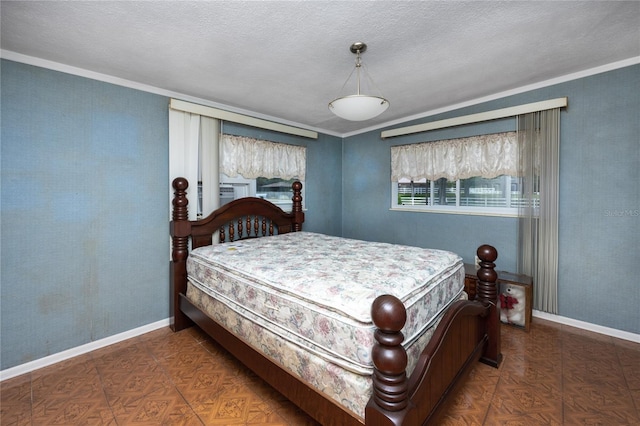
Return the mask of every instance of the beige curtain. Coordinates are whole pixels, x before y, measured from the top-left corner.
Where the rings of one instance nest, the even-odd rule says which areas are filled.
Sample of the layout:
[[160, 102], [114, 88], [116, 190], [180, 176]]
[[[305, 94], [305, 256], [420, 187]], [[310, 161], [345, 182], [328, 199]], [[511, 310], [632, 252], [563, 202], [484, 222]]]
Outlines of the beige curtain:
[[519, 215], [518, 256], [518, 272], [533, 277], [534, 287], [534, 309], [557, 314], [558, 234], [559, 174], [560, 109], [552, 109], [518, 116], [518, 132], [520, 173], [525, 201], [520, 209]]
[[486, 178], [494, 178], [501, 175], [516, 175], [518, 167], [518, 147], [517, 136], [515, 132], [507, 132], [462, 138], [391, 147], [391, 182], [397, 182], [403, 178], [415, 181], [422, 179], [436, 180], [442, 178], [449, 180], [465, 179], [478, 176]]
[[272, 142], [251, 138], [235, 136], [224, 134], [221, 139], [220, 150], [220, 162], [221, 172], [230, 177], [241, 176], [248, 179], [254, 179], [259, 177], [289, 179], [296, 178], [304, 182], [306, 171], [306, 147]]

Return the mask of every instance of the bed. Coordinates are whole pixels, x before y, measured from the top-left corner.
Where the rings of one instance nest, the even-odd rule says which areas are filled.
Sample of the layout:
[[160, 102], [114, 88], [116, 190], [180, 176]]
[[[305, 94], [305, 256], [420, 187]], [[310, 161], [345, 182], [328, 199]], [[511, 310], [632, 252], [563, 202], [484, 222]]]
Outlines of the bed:
[[445, 251], [354, 240], [302, 231], [304, 219], [300, 182], [293, 183], [293, 210], [288, 214], [266, 200], [250, 197], [232, 201], [199, 221], [188, 220], [187, 180], [183, 178], [173, 180], [174, 197], [170, 232], [172, 237], [171, 286], [171, 328], [175, 331], [197, 325], [255, 373], [323, 425], [420, 425], [436, 420], [445, 401], [475, 362], [481, 361], [497, 368], [501, 360], [495, 265], [497, 251], [489, 245], [478, 247], [477, 252], [480, 261], [475, 300], [468, 300], [464, 291], [464, 268], [458, 255]]

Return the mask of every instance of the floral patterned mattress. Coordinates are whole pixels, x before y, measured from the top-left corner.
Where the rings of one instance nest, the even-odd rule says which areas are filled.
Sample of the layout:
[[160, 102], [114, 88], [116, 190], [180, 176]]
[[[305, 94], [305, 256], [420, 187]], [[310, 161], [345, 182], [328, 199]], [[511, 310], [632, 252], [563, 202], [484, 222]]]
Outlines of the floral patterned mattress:
[[[372, 394], [372, 376], [355, 373], [345, 369], [306, 349], [291, 341], [283, 339], [271, 329], [263, 327], [256, 322], [248, 319], [242, 309], [238, 312], [201, 291], [195, 285], [189, 285], [187, 291], [187, 296], [191, 302], [210, 317], [229, 330], [233, 330], [237, 336], [314, 389], [332, 399], [352, 413], [364, 423], [366, 406]], [[427, 346], [443, 314], [440, 314], [433, 323], [407, 350], [408, 363], [407, 376], [412, 373], [423, 348]], [[459, 299], [466, 299], [466, 293], [462, 293]]]
[[[407, 310], [407, 322], [403, 330], [407, 350], [433, 325], [437, 317], [455, 300], [463, 296], [464, 268], [460, 256], [446, 251], [341, 238], [307, 232], [294, 232], [285, 234], [203, 247], [193, 250], [187, 262], [191, 299], [196, 288], [238, 314], [223, 325], [240, 337], [248, 338], [253, 329], [236, 318], [245, 318], [255, 325], [266, 328], [288, 344], [301, 348], [317, 357], [357, 374], [369, 375], [373, 372], [370, 350], [374, 342], [374, 327], [370, 313], [372, 302], [378, 295], [391, 294], [402, 300]], [[263, 353], [270, 353], [270, 348], [262, 348]], [[254, 346], [264, 345], [258, 339]]]

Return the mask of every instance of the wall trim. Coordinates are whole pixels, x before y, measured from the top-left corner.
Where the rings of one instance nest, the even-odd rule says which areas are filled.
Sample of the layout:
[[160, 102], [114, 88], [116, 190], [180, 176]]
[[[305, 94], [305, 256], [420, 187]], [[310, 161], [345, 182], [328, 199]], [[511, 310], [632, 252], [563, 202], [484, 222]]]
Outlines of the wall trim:
[[452, 127], [498, 119], [518, 116], [524, 114], [558, 108], [565, 108], [568, 104], [568, 97], [562, 97], [553, 99], [525, 104], [467, 115], [440, 120], [382, 131], [381, 136], [382, 139], [416, 133], [420, 133], [443, 128]]
[[293, 135], [316, 139], [318, 138], [318, 133], [298, 127], [290, 126], [272, 121], [260, 119], [242, 114], [231, 112], [221, 109], [195, 103], [188, 102], [173, 98], [170, 98], [169, 107], [175, 110], [205, 116], [224, 121], [229, 121], [263, 129], [272, 130]]
[[196, 97], [134, 81], [60, 63], [7, 50], [0, 50], [0, 58], [8, 60], [64, 73], [103, 82], [158, 95], [182, 100], [193, 103], [220, 109], [227, 111], [231, 113], [235, 113], [286, 125], [334, 136], [341, 136], [338, 134], [310, 126], [255, 112]]
[[0, 382], [24, 374], [29, 373], [36, 370], [101, 348], [144, 334], [170, 325], [170, 319], [168, 318], [133, 329], [105, 338], [79, 346], [26, 363], [0, 371]]
[[155, 94], [213, 107], [293, 126], [345, 139], [352, 136], [397, 125], [451, 111], [538, 89], [630, 66], [640, 64], [640, 56], [633, 57], [561, 76], [483, 97], [405, 117], [354, 131], [341, 134], [323, 129], [289, 121], [222, 104], [164, 89], [68, 65], [7, 50], [0, 49], [0, 58], [74, 75], [88, 78]]
[[640, 343], [640, 334], [633, 333], [611, 328], [598, 325], [553, 314], [548, 313], [541, 311], [533, 310], [532, 315], [534, 318], [538, 318], [565, 325], [601, 334], [607, 335], [612, 337], [630, 341]]
[[398, 125], [405, 125], [409, 122], [426, 118], [436, 115], [464, 108], [481, 104], [500, 99], [571, 81], [635, 65], [640, 64], [640, 56], [636, 56], [631, 58], [561, 76], [497, 93], [463, 102], [436, 109], [390, 121], [382, 124], [373, 126], [353, 132], [343, 134], [342, 137], [345, 138], [370, 131], [381, 129]]

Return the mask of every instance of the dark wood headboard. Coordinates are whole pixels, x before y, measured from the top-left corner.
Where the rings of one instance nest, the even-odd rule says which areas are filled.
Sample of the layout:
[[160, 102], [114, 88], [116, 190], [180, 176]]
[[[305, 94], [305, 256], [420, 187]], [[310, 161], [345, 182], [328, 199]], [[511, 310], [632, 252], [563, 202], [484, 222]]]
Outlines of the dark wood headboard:
[[234, 200], [226, 204], [202, 219], [194, 221], [188, 221], [188, 201], [186, 197], [186, 190], [189, 184], [185, 178], [176, 178], [173, 182], [174, 193], [171, 232], [171, 237], [191, 237], [193, 248], [212, 244], [212, 237], [214, 233], [219, 232], [219, 242], [224, 242], [297, 231], [301, 231], [304, 220], [304, 213], [302, 209], [301, 183], [297, 181], [292, 184], [293, 194], [292, 200], [293, 204], [291, 213], [285, 212], [277, 206], [263, 199], [255, 197], [247, 197]]
[[185, 178], [180, 177], [173, 180], [172, 185], [174, 191], [172, 219], [170, 223], [170, 234], [172, 239], [171, 286], [172, 301], [171, 312], [176, 315], [175, 320], [179, 322], [183, 316], [179, 316], [177, 310], [179, 294], [186, 292], [186, 261], [189, 249], [189, 240], [191, 240], [191, 249], [212, 244], [214, 234], [218, 233], [219, 242], [224, 242], [291, 232], [301, 231], [304, 220], [304, 213], [302, 209], [301, 183], [297, 181], [292, 184], [293, 194], [292, 200], [293, 204], [291, 213], [285, 212], [279, 207], [264, 199], [253, 197], [241, 198], [228, 203], [213, 212], [203, 219], [192, 221], [188, 219], [188, 200], [186, 194], [189, 183]]

